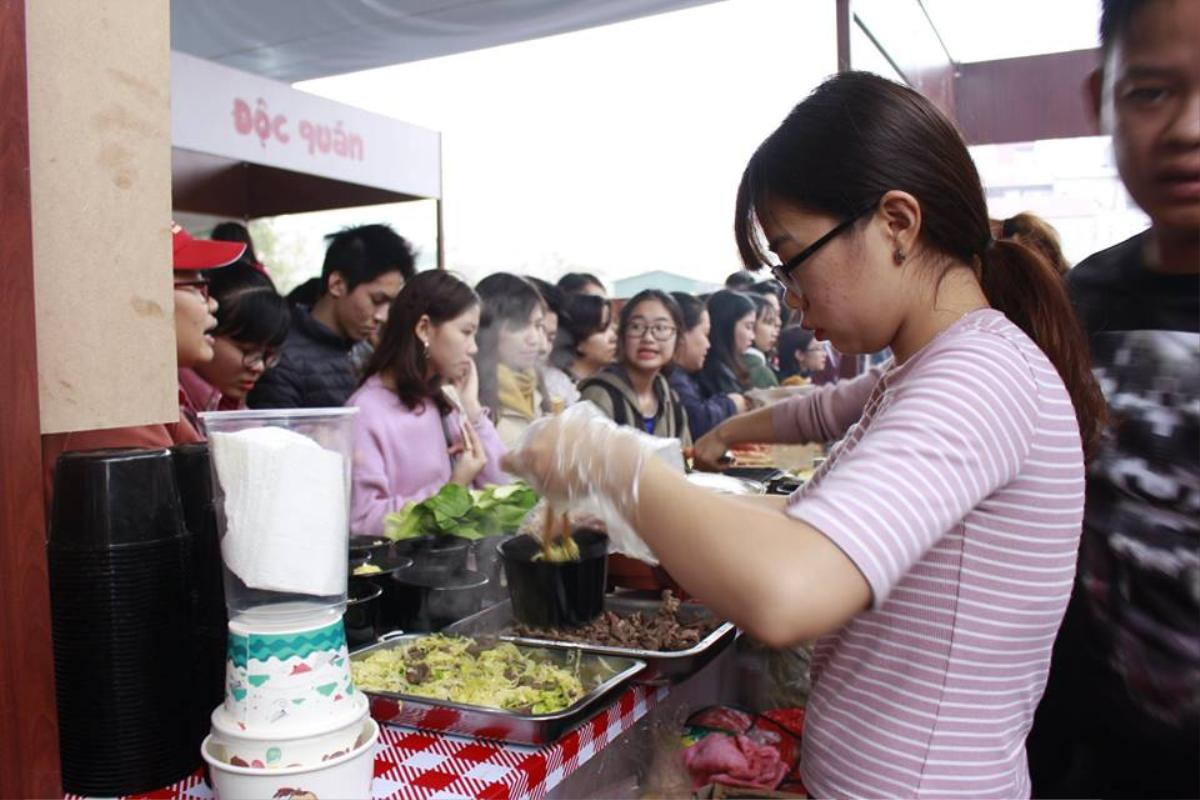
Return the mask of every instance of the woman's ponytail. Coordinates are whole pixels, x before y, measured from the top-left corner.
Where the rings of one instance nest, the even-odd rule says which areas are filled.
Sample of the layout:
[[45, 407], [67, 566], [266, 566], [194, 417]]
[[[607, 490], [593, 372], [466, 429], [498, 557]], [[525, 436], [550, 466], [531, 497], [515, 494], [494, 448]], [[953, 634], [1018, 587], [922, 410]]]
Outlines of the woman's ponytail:
[[1085, 458], [1090, 459], [1100, 439], [1106, 419], [1106, 404], [1091, 370], [1088, 342], [1075, 313], [1063, 280], [1040, 254], [1016, 241], [1008, 240], [991, 240], [982, 254], [981, 285], [990, 305], [1003, 313], [1035, 342], [1055, 367], [1071, 398], [1078, 422]]

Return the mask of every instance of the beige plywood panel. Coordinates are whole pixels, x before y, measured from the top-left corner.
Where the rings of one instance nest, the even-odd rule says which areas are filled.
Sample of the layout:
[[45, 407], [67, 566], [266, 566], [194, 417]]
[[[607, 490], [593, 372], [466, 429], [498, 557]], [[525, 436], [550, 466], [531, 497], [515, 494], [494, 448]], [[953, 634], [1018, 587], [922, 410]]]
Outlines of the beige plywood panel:
[[152, 0], [31, 0], [26, 4], [31, 188], [41, 424], [44, 433], [172, 421], [178, 418], [171, 265], [169, 3]]

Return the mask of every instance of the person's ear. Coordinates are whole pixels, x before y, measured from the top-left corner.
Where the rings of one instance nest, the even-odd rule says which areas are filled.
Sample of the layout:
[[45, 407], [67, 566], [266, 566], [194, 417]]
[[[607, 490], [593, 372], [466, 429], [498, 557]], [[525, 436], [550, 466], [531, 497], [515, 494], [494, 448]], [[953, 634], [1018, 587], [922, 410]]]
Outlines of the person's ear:
[[1083, 83], [1083, 93], [1090, 117], [1098, 134], [1102, 131], [1102, 114], [1104, 73], [1102, 67], [1097, 67], [1088, 74]]
[[891, 190], [884, 195], [880, 202], [878, 214], [882, 217], [893, 252], [893, 259], [898, 266], [903, 264], [912, 253], [918, 241], [922, 220], [921, 206], [918, 200], [910, 193], [898, 190]]
[[430, 341], [433, 333], [433, 325], [431, 319], [428, 314], [423, 314], [417, 322], [414, 328], [414, 332], [418, 339], [422, 342], [425, 347], [428, 347]]
[[327, 279], [326, 292], [332, 297], [340, 299], [348, 294], [348, 287], [344, 277], [339, 271], [332, 271]]

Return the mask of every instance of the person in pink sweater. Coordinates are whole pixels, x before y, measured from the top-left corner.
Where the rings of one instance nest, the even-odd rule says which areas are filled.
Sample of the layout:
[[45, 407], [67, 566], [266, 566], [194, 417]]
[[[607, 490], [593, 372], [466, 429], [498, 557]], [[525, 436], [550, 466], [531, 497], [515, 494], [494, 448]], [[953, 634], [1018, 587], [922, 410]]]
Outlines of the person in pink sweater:
[[[367, 366], [364, 381], [346, 404], [358, 408], [352, 481], [351, 531], [364, 535], [382, 535], [386, 515], [403, 507], [406, 502], [424, 500], [450, 481], [465, 486], [505, 483], [510, 479], [500, 470], [499, 461], [506, 451], [478, 398], [478, 379], [474, 359], [480, 312], [479, 298], [467, 284], [445, 271], [433, 270], [417, 274], [393, 301], [382, 340]], [[449, 398], [442, 387], [454, 387]]]

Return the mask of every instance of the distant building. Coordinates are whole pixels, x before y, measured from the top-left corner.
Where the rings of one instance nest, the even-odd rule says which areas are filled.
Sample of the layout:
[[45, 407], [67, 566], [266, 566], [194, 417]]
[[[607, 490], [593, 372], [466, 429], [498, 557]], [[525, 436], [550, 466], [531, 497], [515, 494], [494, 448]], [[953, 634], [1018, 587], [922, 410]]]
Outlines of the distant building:
[[654, 270], [614, 281], [613, 297], [627, 299], [645, 289], [657, 289], [668, 292], [678, 291], [695, 294], [711, 293], [723, 287], [720, 285], [661, 270]]

